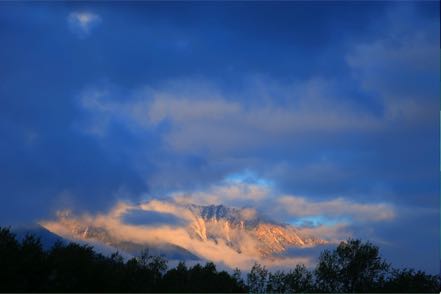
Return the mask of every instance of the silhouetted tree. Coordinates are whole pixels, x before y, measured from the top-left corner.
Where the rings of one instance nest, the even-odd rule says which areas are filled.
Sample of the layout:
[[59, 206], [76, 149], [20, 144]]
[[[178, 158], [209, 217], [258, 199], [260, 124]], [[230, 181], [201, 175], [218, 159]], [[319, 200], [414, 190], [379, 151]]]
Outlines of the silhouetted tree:
[[408, 293], [439, 293], [441, 289], [439, 277], [427, 274], [421, 271], [417, 271], [410, 269], [401, 269], [403, 270], [394, 269], [391, 274], [390, 278], [387, 279], [382, 287], [378, 289], [378, 292], [401, 293], [405, 292]]
[[383, 280], [390, 266], [380, 257], [378, 247], [373, 245], [369, 242], [363, 243], [359, 240], [354, 240], [350, 239], [342, 243], [333, 251], [326, 250], [320, 255], [318, 264], [315, 272], [317, 281], [317, 290], [324, 292], [370, 292], [380, 280]]
[[297, 265], [294, 269], [287, 272], [277, 271], [273, 273], [270, 272], [268, 275], [268, 279], [267, 283], [266, 292], [273, 293], [288, 293], [309, 292], [313, 292], [315, 288], [314, 287], [313, 274], [303, 265]]
[[188, 269], [184, 261], [179, 263], [176, 268], [170, 269], [164, 276], [162, 283], [162, 288], [164, 292], [188, 292], [188, 286], [189, 276]]
[[421, 271], [392, 269], [380, 256], [378, 247], [358, 240], [350, 240], [343, 242], [333, 251], [326, 250], [321, 255], [315, 271], [311, 271], [301, 264], [287, 272], [280, 271], [270, 272], [262, 265], [255, 263], [247, 275], [247, 284], [243, 281], [241, 272], [238, 268], [231, 274], [225, 271], [218, 271], [214, 263], [208, 261], [204, 266], [197, 264], [189, 268], [182, 261], [175, 267], [167, 270], [167, 260], [163, 257], [150, 255], [148, 250], [143, 251], [138, 257], [130, 259], [125, 262], [123, 257], [117, 252], [107, 257], [95, 252], [92, 247], [73, 243], [65, 244], [59, 241], [48, 251], [44, 251], [40, 240], [34, 236], [28, 235], [19, 243], [8, 228], [0, 228], [0, 292], [189, 292], [196, 293], [207, 292], [236, 293], [243, 292], [262, 293], [266, 292], [281, 293], [314, 292], [411, 292], [438, 293], [440, 289], [440, 281], [438, 277], [427, 274]]
[[[236, 267], [233, 272], [233, 278], [235, 281], [238, 288], [238, 289], [239, 290], [235, 292], [241, 292], [248, 289], [247, 288], [247, 287], [244, 280], [243, 279], [242, 274], [239, 268]], [[243, 291], [239, 291], [240, 289]]]
[[164, 274], [167, 269], [167, 261], [164, 257], [160, 256], [154, 256], [149, 254], [149, 250], [145, 248], [137, 259], [137, 264], [139, 268], [138, 273], [143, 281], [143, 285], [138, 289], [141, 291], [158, 291], [159, 284]]
[[21, 281], [19, 286], [23, 292], [37, 292], [44, 291], [46, 287], [48, 273], [47, 260], [47, 256], [42, 247], [40, 239], [28, 234], [22, 241], [20, 248], [20, 254], [19, 271], [18, 273]]
[[49, 257], [49, 264], [51, 269], [50, 280], [50, 284], [52, 289], [58, 292], [91, 292], [100, 291], [103, 286], [102, 282], [105, 282], [98, 273], [99, 262], [100, 256], [96, 254], [91, 246], [72, 243], [65, 246], [61, 243], [56, 243], [50, 252]]
[[20, 260], [20, 252], [19, 245], [15, 238], [15, 235], [11, 233], [9, 228], [0, 228], [0, 291], [5, 292], [9, 292], [18, 291], [17, 287], [20, 282], [19, 270], [21, 265], [18, 261]]
[[268, 276], [268, 270], [263, 266], [257, 263], [255, 263], [251, 269], [250, 273], [248, 273], [247, 278], [247, 284], [250, 292], [253, 293], [265, 293], [267, 288]]
[[287, 291], [291, 293], [294, 292], [298, 293], [299, 292], [314, 292], [315, 288], [314, 283], [313, 273], [307, 269], [304, 265], [297, 265], [294, 269], [288, 272], [285, 277], [285, 280]]
[[268, 274], [268, 279], [267, 283], [266, 290], [265, 292], [274, 293], [287, 293], [288, 289], [286, 281], [286, 275], [284, 272], [280, 271], [276, 271], [276, 272]]

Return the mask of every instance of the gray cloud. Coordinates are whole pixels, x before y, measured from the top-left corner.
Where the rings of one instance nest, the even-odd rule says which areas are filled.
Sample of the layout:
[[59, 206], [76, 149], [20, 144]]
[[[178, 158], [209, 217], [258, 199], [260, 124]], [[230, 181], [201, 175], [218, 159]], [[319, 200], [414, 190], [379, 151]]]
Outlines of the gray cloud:
[[[331, 82], [320, 79], [291, 84], [278, 85], [278, 92], [283, 92], [290, 100], [289, 105], [281, 105], [278, 97], [270, 101], [256, 92], [251, 105], [224, 94], [217, 87], [209, 94], [200, 92], [196, 83], [189, 83], [195, 86], [193, 94], [189, 95], [179, 88], [165, 89], [149, 89], [142, 94], [137, 90], [126, 99], [114, 100], [107, 89], [95, 89], [85, 90], [81, 96], [82, 106], [93, 113], [99, 118], [87, 127], [90, 132], [101, 134], [110, 120], [119, 120], [125, 122], [129, 128], [141, 128], [148, 129], [155, 128], [162, 124], [167, 124], [168, 128], [163, 134], [167, 146], [178, 152], [195, 152], [202, 151], [221, 156], [233, 152], [268, 147], [268, 144], [277, 145], [296, 140], [296, 136], [304, 136], [310, 134], [319, 135], [325, 133], [341, 134], [347, 132], [376, 130], [383, 126], [384, 121], [348, 102], [335, 103], [337, 93], [332, 93], [334, 87]], [[171, 84], [182, 84], [178, 81]], [[275, 84], [271, 80], [267, 84]], [[262, 80], [263, 85], [267, 82]]]
[[278, 206], [275, 210], [281, 211], [297, 217], [308, 216], [318, 216], [339, 217], [351, 217], [351, 222], [358, 221], [374, 221], [374, 222], [390, 220], [395, 217], [395, 212], [392, 205], [384, 203], [368, 203], [364, 204], [358, 203], [341, 198], [317, 202], [311, 201], [304, 197], [292, 196], [283, 196], [277, 197], [277, 201]]
[[141, 209], [133, 209], [125, 213], [122, 219], [123, 223], [134, 225], [143, 225], [147, 224], [150, 226], [160, 226], [164, 225], [175, 226], [181, 226], [184, 224], [182, 219], [175, 216], [176, 215], [165, 213], [161, 213], [154, 211], [145, 211]]
[[436, 20], [422, 20], [416, 15], [414, 10], [402, 7], [393, 13], [389, 14], [382, 35], [368, 42], [362, 42], [355, 45], [351, 52], [347, 54], [346, 59], [354, 74], [364, 89], [381, 97], [384, 101], [384, 110], [388, 119], [395, 119], [402, 118], [402, 121], [411, 124], [423, 122], [432, 123], [437, 112], [438, 102], [435, 98], [439, 93], [439, 64], [440, 60], [439, 49], [439, 38], [432, 37], [439, 35], [439, 26]]

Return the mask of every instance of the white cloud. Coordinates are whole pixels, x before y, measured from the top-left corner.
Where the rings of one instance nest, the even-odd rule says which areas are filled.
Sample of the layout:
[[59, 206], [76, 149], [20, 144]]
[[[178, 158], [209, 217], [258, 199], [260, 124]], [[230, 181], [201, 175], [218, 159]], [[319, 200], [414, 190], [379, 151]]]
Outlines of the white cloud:
[[67, 18], [68, 25], [72, 32], [76, 34], [81, 38], [87, 37], [91, 32], [92, 29], [102, 22], [102, 18], [97, 14], [91, 12], [83, 11], [76, 11], [70, 13]]

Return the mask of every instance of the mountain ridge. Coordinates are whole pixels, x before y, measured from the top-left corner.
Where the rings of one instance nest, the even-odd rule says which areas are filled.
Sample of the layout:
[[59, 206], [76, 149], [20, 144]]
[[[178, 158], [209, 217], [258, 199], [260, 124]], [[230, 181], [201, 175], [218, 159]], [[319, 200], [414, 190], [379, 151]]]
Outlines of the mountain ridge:
[[307, 247], [325, 244], [328, 242], [317, 237], [304, 235], [297, 229], [291, 225], [278, 223], [261, 216], [258, 212], [253, 209], [247, 208], [233, 208], [222, 205], [212, 205], [204, 206], [191, 204], [189, 208], [195, 215], [195, 217], [203, 219], [204, 223], [198, 222], [199, 226], [193, 227], [196, 231], [196, 235], [203, 240], [213, 239], [215, 241], [220, 238], [226, 240], [228, 245], [241, 253], [241, 247], [236, 240], [234, 240], [232, 231], [239, 231], [239, 233], [245, 231], [252, 237], [257, 239], [257, 249], [262, 256], [268, 256], [285, 251], [289, 247]]
[[[254, 209], [249, 207], [241, 208], [229, 207], [221, 204], [217, 205], [204, 205], [168, 203], [166, 204], [175, 207], [175, 216], [186, 215], [186, 224], [179, 228], [187, 234], [189, 239], [202, 245], [209, 241], [215, 244], [224, 244], [238, 253], [259, 258], [271, 258], [277, 254], [285, 252], [289, 247], [298, 247], [303, 248], [326, 244], [326, 241], [315, 236], [305, 235], [298, 229], [288, 224], [278, 223], [262, 215]], [[57, 223], [74, 238], [99, 242], [131, 254], [139, 253], [145, 247], [151, 248], [152, 253], [180, 259], [197, 259], [202, 257], [190, 246], [172, 242], [159, 239], [155, 242], [135, 242], [129, 239], [122, 239], [121, 234], [117, 236], [103, 224], [99, 225], [83, 219], [75, 219], [72, 215], [60, 213]], [[143, 212], [155, 211], [153, 206], [144, 205]], [[149, 227], [148, 223], [139, 224], [142, 228]]]

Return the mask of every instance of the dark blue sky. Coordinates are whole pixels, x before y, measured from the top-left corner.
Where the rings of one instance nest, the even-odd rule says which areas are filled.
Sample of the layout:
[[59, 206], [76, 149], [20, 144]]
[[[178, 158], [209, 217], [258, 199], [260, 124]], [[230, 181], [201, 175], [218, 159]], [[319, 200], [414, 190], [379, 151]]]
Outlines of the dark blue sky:
[[[439, 2], [276, 2], [198, 2], [20, 3], [2, 2], [0, 6], [0, 160], [1, 197], [0, 218], [2, 223], [30, 222], [51, 216], [55, 210], [66, 207], [83, 211], [105, 211], [119, 200], [140, 201], [148, 197], [167, 197], [178, 190], [192, 193], [208, 191], [232, 175], [251, 173], [257, 178], [271, 182], [272, 198], [298, 194], [313, 203], [330, 203], [335, 199], [344, 199], [343, 204], [366, 205], [386, 204], [394, 210], [394, 217], [370, 222], [353, 220], [354, 235], [378, 241], [393, 262], [434, 271], [438, 269], [439, 247]], [[245, 204], [226, 197], [226, 204]], [[267, 199], [255, 206], [265, 211]], [[331, 213], [322, 205], [315, 213]], [[284, 221], [296, 216], [287, 214]]]

